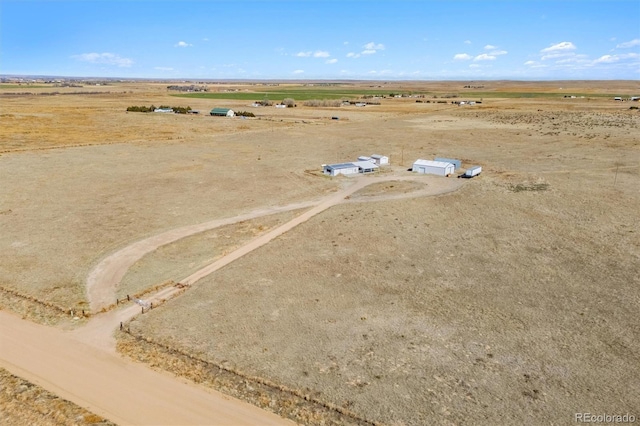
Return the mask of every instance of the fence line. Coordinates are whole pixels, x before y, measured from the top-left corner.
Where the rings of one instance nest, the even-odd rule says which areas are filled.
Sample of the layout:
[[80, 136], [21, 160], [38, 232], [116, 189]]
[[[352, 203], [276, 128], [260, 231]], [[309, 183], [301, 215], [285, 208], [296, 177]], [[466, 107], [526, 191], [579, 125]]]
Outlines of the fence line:
[[323, 401], [303, 392], [258, 376], [251, 376], [233, 368], [225, 366], [219, 363], [202, 359], [184, 351], [156, 341], [150, 338], [131, 332], [129, 323], [126, 324], [120, 323], [120, 330], [126, 333], [135, 339], [163, 349], [170, 354], [182, 356], [191, 360], [233, 375], [243, 380], [259, 384], [271, 389], [279, 391], [313, 403], [362, 423], [373, 426], [382, 426], [382, 424], [365, 418], [349, 410], [330, 402]]
[[25, 300], [29, 301], [29, 302], [41, 305], [59, 312], [59, 313], [67, 315], [82, 315], [83, 317], [87, 317], [92, 316], [90, 312], [81, 308], [64, 308], [58, 305], [45, 301], [36, 298], [36, 297], [24, 294], [12, 289], [0, 286], [0, 291]]

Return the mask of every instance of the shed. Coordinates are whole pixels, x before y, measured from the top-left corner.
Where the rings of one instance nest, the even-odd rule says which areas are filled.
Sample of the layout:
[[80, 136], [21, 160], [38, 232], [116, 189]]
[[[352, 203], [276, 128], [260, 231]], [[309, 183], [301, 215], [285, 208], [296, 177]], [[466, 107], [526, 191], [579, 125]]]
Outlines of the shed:
[[372, 154], [371, 157], [377, 165], [381, 165], [380, 166], [389, 164], [389, 158], [386, 156], [381, 155], [377, 154]]
[[233, 110], [225, 108], [213, 108], [210, 112], [211, 117], [212, 116], [222, 116], [233, 117], [235, 114]]
[[175, 111], [171, 108], [157, 108], [153, 110], [155, 111], [153, 112], [160, 113], [172, 113]]
[[425, 174], [433, 174], [443, 176], [448, 176], [454, 173], [455, 167], [452, 163], [419, 159], [414, 162], [412, 169], [413, 173], [414, 172]]
[[438, 157], [437, 156], [434, 160], [434, 161], [443, 162], [447, 162], [453, 164], [455, 168], [455, 170], [459, 169], [461, 166], [461, 160], [448, 158]]
[[352, 163], [354, 165], [358, 167], [358, 172], [361, 173], [371, 173], [377, 171], [378, 171], [379, 167], [378, 165], [371, 161], [357, 161]]
[[369, 161], [374, 162], [372, 158], [373, 157], [365, 156], [359, 156], [358, 159], [358, 161]]
[[323, 173], [332, 176], [336, 176], [341, 174], [345, 175], [356, 174], [360, 172], [358, 166], [353, 163], [338, 163], [334, 164], [323, 165]]

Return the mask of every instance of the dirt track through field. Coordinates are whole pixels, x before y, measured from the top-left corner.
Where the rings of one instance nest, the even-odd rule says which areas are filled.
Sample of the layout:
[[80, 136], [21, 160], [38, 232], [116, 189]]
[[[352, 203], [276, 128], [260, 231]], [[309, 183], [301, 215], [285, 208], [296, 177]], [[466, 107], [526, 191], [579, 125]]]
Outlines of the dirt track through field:
[[[96, 315], [84, 326], [72, 331], [64, 331], [30, 323], [0, 311], [0, 365], [11, 372], [32, 382], [101, 416], [120, 424], [178, 424], [182, 425], [193, 424], [292, 424], [290, 422], [256, 407], [216, 392], [202, 388], [127, 360], [117, 355], [113, 333], [120, 323], [127, 321], [140, 313], [141, 307], [136, 304], [127, 307]], [[131, 245], [106, 258], [91, 273], [88, 290], [94, 308], [104, 306], [114, 298], [116, 284], [130, 266], [147, 253], [180, 238], [215, 227], [259, 216], [314, 205], [309, 210], [283, 225], [263, 235], [184, 279], [182, 283], [192, 285], [202, 278], [260, 247], [325, 210], [347, 200], [352, 194], [369, 185], [386, 181], [417, 180], [430, 183], [428, 189], [405, 194], [407, 197], [433, 195], [454, 191], [464, 184], [458, 179], [433, 179], [423, 176], [358, 177], [345, 188], [319, 202], [302, 203], [261, 211], [166, 232]], [[171, 287], [161, 290], [145, 301], [150, 302], [169, 298], [181, 290]], [[384, 194], [375, 199], [385, 199]], [[398, 195], [389, 195], [394, 200]]]
[[[87, 280], [87, 293], [92, 312], [98, 312], [103, 308], [113, 304], [116, 298], [116, 287], [131, 266], [147, 254], [162, 246], [191, 235], [218, 227], [270, 214], [308, 207], [314, 207], [283, 225], [259, 237], [180, 281], [181, 283], [189, 285], [219, 269], [272, 240], [323, 211], [344, 201], [347, 197], [368, 185], [389, 181], [411, 180], [416, 181], [429, 179], [427, 176], [399, 176], [366, 177], [357, 178], [354, 183], [318, 202], [305, 202], [256, 211], [231, 218], [213, 221], [168, 231], [137, 242], [110, 255], [101, 261], [90, 273]], [[374, 200], [394, 199], [409, 197], [435, 195], [457, 189], [462, 185], [461, 181], [450, 179], [430, 180], [427, 190], [401, 195], [381, 195]], [[171, 288], [163, 291], [161, 295], [155, 295], [154, 299], [168, 297], [177, 290]]]

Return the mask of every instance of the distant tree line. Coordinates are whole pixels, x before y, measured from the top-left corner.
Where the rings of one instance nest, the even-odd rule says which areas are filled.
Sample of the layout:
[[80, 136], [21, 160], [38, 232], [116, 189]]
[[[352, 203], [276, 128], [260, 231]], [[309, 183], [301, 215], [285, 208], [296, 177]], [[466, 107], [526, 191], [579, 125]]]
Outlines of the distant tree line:
[[157, 109], [172, 109], [174, 113], [185, 114], [192, 110], [191, 106], [183, 107], [179, 106], [175, 106], [171, 107], [171, 106], [162, 105], [158, 107], [152, 105], [148, 107], [144, 106], [131, 106], [127, 108], [127, 112], [153, 112]]
[[237, 116], [250, 117], [255, 117], [255, 114], [251, 112], [245, 111], [236, 111], [233, 113]]
[[189, 92], [207, 92], [208, 90], [209, 89], [205, 86], [190, 85], [186, 86], [175, 85], [166, 86], [168, 90], [180, 91]]

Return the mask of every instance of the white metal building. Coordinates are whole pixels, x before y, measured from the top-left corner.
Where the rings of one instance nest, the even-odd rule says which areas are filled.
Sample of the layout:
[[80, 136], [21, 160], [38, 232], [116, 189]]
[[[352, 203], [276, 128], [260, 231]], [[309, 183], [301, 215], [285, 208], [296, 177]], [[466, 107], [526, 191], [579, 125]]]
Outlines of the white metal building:
[[360, 172], [359, 167], [353, 163], [339, 163], [333, 164], [323, 165], [323, 173], [332, 176], [336, 176], [341, 174], [346, 175], [352, 174], [356, 174]]
[[354, 165], [358, 167], [358, 172], [361, 173], [371, 173], [377, 171], [378, 171], [379, 167], [378, 165], [371, 161], [357, 161], [352, 163]]
[[461, 166], [461, 160], [448, 158], [438, 157], [437, 157], [433, 159], [435, 160], [433, 161], [443, 162], [447, 162], [453, 164], [456, 170], [460, 168]]
[[412, 171], [415, 172], [425, 174], [433, 174], [441, 176], [449, 176], [455, 172], [455, 167], [452, 163], [418, 159], [413, 164]]
[[371, 159], [378, 165], [382, 166], [383, 165], [388, 165], [389, 163], [389, 158], [386, 156], [381, 155], [377, 154], [373, 154], [372, 156], [371, 154]]

